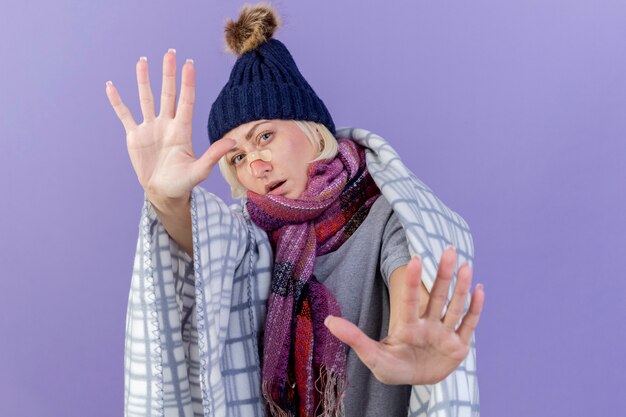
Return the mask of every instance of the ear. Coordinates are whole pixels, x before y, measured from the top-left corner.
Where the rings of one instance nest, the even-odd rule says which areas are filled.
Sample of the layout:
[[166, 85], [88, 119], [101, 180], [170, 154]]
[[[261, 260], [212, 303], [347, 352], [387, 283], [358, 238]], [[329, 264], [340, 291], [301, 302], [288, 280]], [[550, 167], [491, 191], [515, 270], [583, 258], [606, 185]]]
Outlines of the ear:
[[321, 134], [317, 128], [316, 127], [316, 132], [319, 138], [319, 147], [320, 147], [319, 151], [320, 153], [324, 151], [325, 147], [325, 142], [322, 135]]

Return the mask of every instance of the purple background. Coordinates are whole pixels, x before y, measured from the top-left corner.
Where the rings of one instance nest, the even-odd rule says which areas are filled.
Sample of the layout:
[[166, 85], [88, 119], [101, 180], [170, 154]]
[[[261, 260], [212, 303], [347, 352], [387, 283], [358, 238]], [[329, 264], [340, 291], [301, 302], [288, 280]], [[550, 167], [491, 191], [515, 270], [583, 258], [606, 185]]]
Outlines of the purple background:
[[[277, 3], [286, 22], [276, 36], [287, 44], [304, 74], [325, 101], [338, 124], [368, 128], [389, 139], [417, 175], [472, 226], [476, 249], [475, 277], [486, 285], [487, 304], [476, 337], [483, 416], [525, 416], [616, 415], [622, 412], [626, 302], [623, 259], [626, 252], [625, 136], [626, 132], [626, 4], [622, 1], [579, 0], [471, 1], [282, 1]], [[134, 67], [139, 55], [149, 56], [154, 91], [160, 91], [160, 59], [168, 47], [177, 48], [179, 60], [194, 58], [198, 72], [194, 143], [197, 154], [207, 149], [206, 118], [210, 104], [226, 80], [234, 57], [222, 51], [222, 23], [239, 11], [239, 3], [223, 1], [39, 1], [4, 2], [0, 10], [1, 97], [0, 186], [0, 264], [0, 416], [114, 416], [122, 414], [125, 311], [143, 194], [127, 156], [123, 129], [106, 100], [104, 83], [111, 78], [139, 119]], [[228, 192], [217, 170], [204, 186], [225, 197]]]

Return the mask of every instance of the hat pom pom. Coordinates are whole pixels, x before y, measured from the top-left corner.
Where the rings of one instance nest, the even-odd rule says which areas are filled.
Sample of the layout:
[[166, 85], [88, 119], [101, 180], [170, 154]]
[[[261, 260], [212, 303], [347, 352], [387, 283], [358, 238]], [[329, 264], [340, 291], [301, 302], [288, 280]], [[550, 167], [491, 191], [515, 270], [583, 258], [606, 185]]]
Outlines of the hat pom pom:
[[239, 56], [247, 52], [255, 49], [261, 44], [272, 38], [280, 23], [277, 13], [270, 5], [260, 3], [253, 6], [246, 5], [242, 9], [237, 21], [229, 20], [226, 24], [225, 28], [226, 48], [230, 51]]

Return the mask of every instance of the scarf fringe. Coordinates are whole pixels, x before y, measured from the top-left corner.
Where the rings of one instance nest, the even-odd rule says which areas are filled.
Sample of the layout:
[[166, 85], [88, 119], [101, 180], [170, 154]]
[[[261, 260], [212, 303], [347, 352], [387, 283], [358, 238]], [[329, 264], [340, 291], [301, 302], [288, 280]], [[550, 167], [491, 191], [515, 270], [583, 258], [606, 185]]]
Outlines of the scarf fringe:
[[279, 404], [275, 402], [272, 398], [271, 393], [271, 384], [263, 380], [262, 387], [262, 394], [265, 400], [270, 412], [270, 416], [277, 417], [295, 417], [287, 412], [287, 411], [282, 409]]
[[[346, 378], [335, 372], [328, 372], [326, 367], [322, 366], [320, 369], [320, 374], [315, 383], [315, 387], [318, 393], [322, 394], [322, 400], [318, 407], [323, 407], [323, 410], [318, 410], [317, 409], [315, 416], [326, 417], [341, 417], [345, 416], [344, 404], [343, 400], [345, 395], [346, 383]], [[323, 412], [317, 415], [318, 411], [322, 411]]]
[[300, 416], [299, 413], [291, 415], [291, 411], [285, 410], [276, 402], [272, 398], [271, 394], [272, 390], [271, 384], [266, 382], [262, 382], [262, 394], [268, 407], [270, 416], [275, 417], [345, 417], [344, 397], [347, 385], [345, 377], [336, 372], [328, 372], [327, 367], [323, 366], [320, 369], [320, 374], [315, 382], [315, 390], [321, 396], [321, 400], [312, 416]]

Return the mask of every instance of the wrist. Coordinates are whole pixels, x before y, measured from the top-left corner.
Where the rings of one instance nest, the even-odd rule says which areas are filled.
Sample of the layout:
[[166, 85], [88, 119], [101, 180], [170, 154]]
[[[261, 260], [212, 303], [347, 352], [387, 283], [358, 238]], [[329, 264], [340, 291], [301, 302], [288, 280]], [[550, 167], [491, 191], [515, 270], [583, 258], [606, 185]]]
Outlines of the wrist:
[[187, 211], [190, 205], [190, 192], [186, 196], [173, 198], [164, 196], [159, 196], [147, 194], [148, 199], [157, 212], [164, 213], [170, 213], [174, 212]]

